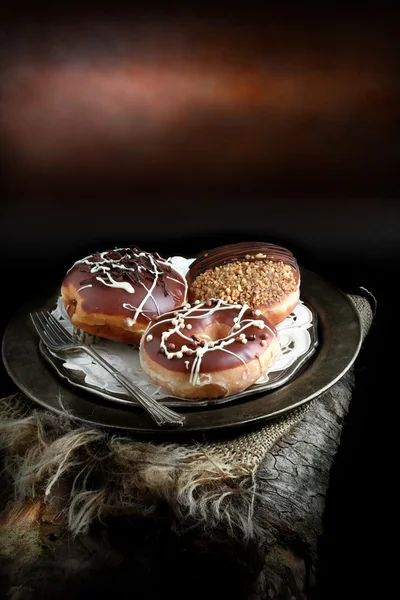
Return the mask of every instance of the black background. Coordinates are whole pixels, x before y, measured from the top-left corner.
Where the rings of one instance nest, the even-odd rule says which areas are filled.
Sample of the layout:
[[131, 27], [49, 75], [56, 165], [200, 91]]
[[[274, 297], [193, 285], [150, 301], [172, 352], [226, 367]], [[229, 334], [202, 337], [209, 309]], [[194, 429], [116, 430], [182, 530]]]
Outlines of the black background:
[[[379, 484], [372, 476], [375, 451], [383, 442], [384, 389], [380, 379], [389, 342], [386, 335], [392, 321], [393, 292], [397, 277], [400, 241], [398, 112], [400, 106], [395, 22], [392, 16], [369, 11], [340, 14], [335, 10], [322, 15], [289, 10], [281, 15], [250, 7], [245, 11], [158, 10], [132, 16], [116, 10], [112, 15], [97, 11], [27, 15], [25, 11], [5, 16], [0, 80], [3, 92], [0, 127], [4, 173], [0, 242], [2, 298], [1, 328], [5, 327], [14, 310], [44, 282], [58, 285], [67, 267], [87, 253], [129, 243], [166, 255], [183, 254], [193, 256], [205, 248], [240, 240], [265, 240], [286, 245], [294, 252], [300, 264], [323, 275], [345, 291], [357, 293], [359, 285], [369, 289], [377, 299], [378, 309], [372, 330], [356, 364], [356, 387], [327, 501], [326, 532], [321, 544], [321, 598], [342, 597], [343, 590], [369, 589], [377, 578], [376, 535], [380, 529]], [[121, 104], [120, 113], [105, 127], [109, 114], [95, 95], [104, 92], [109, 102], [122, 103], [123, 87], [108, 95], [102, 86], [122, 62], [135, 60], [151, 66], [164, 63], [167, 75], [178, 72], [191, 83], [188, 88], [155, 87], [156, 107], [150, 114]], [[65, 92], [67, 111], [59, 113], [46, 95], [55, 84], [51, 78], [72, 65], [84, 69], [83, 89], [62, 87], [56, 99], [61, 104]], [[222, 85], [221, 99], [202, 105], [197, 96], [201, 87], [196, 78], [211, 73]], [[89, 93], [89, 108], [81, 120], [79, 98]], [[165, 105], [173, 112], [151, 129], [152, 115], [159, 119]], [[2, 394], [15, 389], [2, 368]], [[99, 88], [88, 77], [92, 68], [102, 76]], [[102, 124], [99, 131], [90, 126], [90, 110]], [[70, 146], [66, 148], [68, 128], [75, 130]], [[117, 126], [123, 133], [113, 138], [108, 133]], [[185, 112], [173, 111], [175, 100], [179, 110], [185, 96]], [[236, 104], [229, 104], [229, 94], [236, 95]]]

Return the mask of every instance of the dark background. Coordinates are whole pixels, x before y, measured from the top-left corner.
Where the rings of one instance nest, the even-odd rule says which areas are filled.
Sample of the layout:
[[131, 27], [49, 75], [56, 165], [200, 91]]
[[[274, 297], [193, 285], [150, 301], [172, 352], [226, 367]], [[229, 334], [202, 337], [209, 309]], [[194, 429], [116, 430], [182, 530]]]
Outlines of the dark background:
[[[131, 243], [164, 255], [183, 254], [193, 256], [205, 248], [240, 240], [267, 240], [288, 246], [303, 266], [321, 274], [349, 293], [363, 286], [377, 297], [378, 309], [372, 330], [356, 364], [356, 387], [327, 501], [326, 532], [321, 547], [321, 598], [335, 598], [344, 589], [370, 588], [377, 567], [372, 538], [379, 528], [376, 505], [381, 494], [371, 479], [373, 443], [379, 446], [382, 430], [375, 406], [384, 393], [377, 374], [384, 352], [400, 249], [399, 168], [398, 118], [400, 105], [396, 19], [371, 11], [308, 13], [298, 9], [279, 14], [248, 6], [247, 11], [166, 10], [104, 14], [100, 9], [84, 12], [8, 13], [3, 20], [0, 72], [0, 133], [3, 173], [0, 248], [3, 310], [0, 324], [3, 330], [14, 311], [44, 282], [58, 284], [73, 261], [93, 251]], [[15, 388], [2, 369], [3, 394]], [[363, 509], [374, 515], [366, 528]], [[361, 557], [362, 567], [357, 567], [353, 557]]]

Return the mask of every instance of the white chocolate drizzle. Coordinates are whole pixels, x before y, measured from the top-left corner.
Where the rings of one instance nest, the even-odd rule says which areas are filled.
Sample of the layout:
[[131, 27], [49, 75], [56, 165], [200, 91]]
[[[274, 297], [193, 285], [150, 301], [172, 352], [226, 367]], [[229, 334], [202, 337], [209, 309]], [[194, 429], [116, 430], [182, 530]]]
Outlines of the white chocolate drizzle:
[[[129, 327], [133, 326], [140, 315], [151, 311], [143, 309], [149, 298], [153, 301], [156, 313], [160, 316], [160, 309], [153, 295], [154, 290], [160, 281], [160, 276], [164, 275], [167, 278], [182, 285], [184, 289], [183, 294], [185, 300], [187, 293], [187, 283], [185, 278], [172, 265], [170, 259], [163, 259], [157, 255], [156, 257], [149, 253], [132, 248], [116, 248], [110, 252], [110, 250], [98, 253], [98, 259], [94, 260], [95, 255], [91, 254], [75, 262], [68, 272], [80, 264], [85, 264], [91, 267], [89, 273], [100, 273], [94, 278], [104, 286], [118, 289], [122, 289], [131, 294], [135, 294], [135, 287], [128, 281], [116, 281], [109, 272], [114, 269], [118, 269], [128, 271], [141, 273], [145, 269], [140, 263], [134, 267], [127, 266], [121, 263], [127, 256], [134, 261], [144, 258], [150, 261], [151, 267], [148, 271], [154, 278], [149, 288], [141, 278], [135, 285], [140, 285], [145, 289], [146, 293], [143, 299], [138, 306], [128, 303], [123, 303], [122, 306], [127, 310], [133, 310], [133, 318], [127, 317], [126, 322]], [[173, 277], [165, 273], [158, 266], [168, 266], [177, 277]], [[117, 252], [123, 255], [119, 258], [110, 258], [110, 256]], [[79, 290], [92, 286], [90, 285], [83, 285]]]

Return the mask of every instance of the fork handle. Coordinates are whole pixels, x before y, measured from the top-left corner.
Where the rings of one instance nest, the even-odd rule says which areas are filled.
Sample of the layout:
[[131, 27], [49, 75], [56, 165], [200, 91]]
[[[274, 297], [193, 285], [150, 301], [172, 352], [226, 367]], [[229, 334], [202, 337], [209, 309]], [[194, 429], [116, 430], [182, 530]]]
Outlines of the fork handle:
[[105, 369], [134, 397], [149, 414], [159, 426], [173, 425], [174, 426], [182, 426], [185, 421], [185, 417], [181, 415], [161, 404], [150, 396], [139, 390], [121, 373], [116, 369], [94, 350], [87, 346], [81, 346], [81, 348]]

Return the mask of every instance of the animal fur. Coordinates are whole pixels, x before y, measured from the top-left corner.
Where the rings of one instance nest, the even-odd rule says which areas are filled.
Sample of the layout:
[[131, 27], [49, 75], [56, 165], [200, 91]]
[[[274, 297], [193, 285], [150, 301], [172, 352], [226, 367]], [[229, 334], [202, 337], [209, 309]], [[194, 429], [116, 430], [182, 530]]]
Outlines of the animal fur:
[[[291, 575], [293, 597], [304, 598], [305, 587], [312, 584], [315, 565], [315, 549], [323, 505], [301, 504], [303, 519], [312, 518], [312, 526], [303, 531], [297, 519], [299, 513], [288, 511], [277, 521], [282, 491], [276, 469], [277, 454], [311, 465], [316, 459], [315, 446], [296, 444], [297, 434], [305, 423], [330, 423], [325, 442], [318, 446], [335, 452], [334, 443], [341, 427], [338, 419], [346, 413], [351, 394], [352, 374], [348, 374], [328, 392], [308, 405], [290, 424], [301, 421], [292, 433], [271, 447], [271, 441], [281, 428], [266, 441], [267, 452], [261, 444], [266, 438], [263, 428], [241, 438], [205, 445], [152, 444], [108, 434], [104, 431], [83, 427], [68, 416], [60, 417], [37, 409], [20, 395], [3, 400], [0, 418], [0, 445], [4, 454], [5, 475], [14, 487], [15, 505], [27, 498], [39, 497], [46, 503], [59, 493], [61, 482], [69, 481], [69, 492], [61, 500], [61, 510], [66, 519], [67, 531], [51, 550], [55, 556], [28, 554], [20, 543], [18, 556], [0, 548], [0, 576], [5, 578], [4, 596], [14, 600], [58, 598], [84, 598], [105, 590], [118, 590], [119, 598], [130, 598], [134, 590], [137, 597], [164, 598], [167, 590], [193, 598], [230, 596], [236, 598], [254, 598], [277, 598]], [[299, 474], [301, 485], [315, 485], [309, 475], [305, 479]], [[320, 478], [320, 470], [310, 469], [309, 473]], [[82, 542], [91, 545], [85, 552], [80, 551]], [[328, 485], [327, 472], [319, 482]], [[258, 494], [263, 490], [268, 489], [268, 498]], [[328, 414], [334, 415], [332, 422], [324, 420]], [[290, 454], [297, 449], [300, 454], [296, 459]], [[90, 535], [78, 535], [90, 529]]]
[[[212, 529], [224, 524], [233, 536], [249, 539], [256, 534], [252, 517], [256, 491], [255, 475], [262, 449], [256, 440], [258, 447], [254, 456], [242, 454], [242, 461], [232, 454], [232, 444], [199, 444], [181, 445], [174, 443], [153, 444], [111, 434], [103, 430], [83, 426], [68, 415], [60, 416], [28, 406], [26, 398], [16, 395], [2, 401], [0, 417], [0, 447], [5, 453], [5, 469], [14, 482], [15, 497], [20, 501], [28, 497], [43, 497], [45, 501], [51, 497], [52, 491], [62, 480], [70, 480], [70, 493], [63, 506], [69, 529], [73, 535], [87, 532], [92, 522], [102, 520], [110, 515], [133, 514], [149, 515], [161, 504], [166, 503], [172, 510], [176, 526], [191, 526], [200, 520], [204, 528]], [[300, 417], [300, 413], [289, 422], [289, 426]]]

